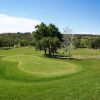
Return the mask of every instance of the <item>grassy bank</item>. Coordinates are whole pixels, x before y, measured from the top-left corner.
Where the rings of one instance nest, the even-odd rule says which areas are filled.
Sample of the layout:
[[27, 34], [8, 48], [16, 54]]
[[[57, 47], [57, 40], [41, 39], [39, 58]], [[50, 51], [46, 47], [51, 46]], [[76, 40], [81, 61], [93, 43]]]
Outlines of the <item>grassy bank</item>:
[[1, 56], [0, 63], [0, 100], [85, 100], [99, 100], [100, 98], [99, 93], [100, 95], [100, 60], [99, 55], [100, 57], [100, 51], [89, 49], [77, 49], [73, 51], [73, 57], [75, 57], [76, 58], [71, 60], [63, 59], [56, 59], [48, 58], [44, 57], [42, 52], [36, 51], [32, 48], [17, 48], [6, 50], [0, 50], [0, 58]]

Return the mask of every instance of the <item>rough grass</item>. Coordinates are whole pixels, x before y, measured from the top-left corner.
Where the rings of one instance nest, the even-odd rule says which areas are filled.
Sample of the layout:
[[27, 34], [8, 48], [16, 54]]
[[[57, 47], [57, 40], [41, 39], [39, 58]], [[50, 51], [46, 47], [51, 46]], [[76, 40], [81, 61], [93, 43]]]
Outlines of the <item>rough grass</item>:
[[[85, 58], [84, 59], [62, 60], [58, 61], [60, 60], [46, 58], [42, 56], [42, 52], [35, 51], [31, 48], [15, 48], [17, 49], [4, 50], [0, 50], [0, 54], [1, 58], [0, 63], [0, 100], [100, 100], [100, 59], [96, 56], [99, 56], [100, 55], [100, 51], [85, 49], [78, 49], [73, 52], [73, 54], [76, 58], [78, 54], [81, 58]], [[24, 60], [20, 60], [20, 59], [24, 59], [25, 63], [22, 65], [24, 66], [24, 64], [26, 65], [26, 61], [28, 60], [30, 61], [31, 60], [30, 56], [36, 56], [36, 58], [33, 57], [32, 59], [36, 60], [35, 61], [39, 58], [37, 57], [41, 58], [41, 62], [43, 61], [43, 65], [40, 64], [39, 66], [42, 66], [47, 72], [46, 71], [46, 75], [48, 71], [45, 68], [45, 63], [48, 67], [52, 66], [52, 64], [46, 64], [48, 62], [44, 62], [45, 60], [48, 61], [55, 63], [53, 66], [57, 65], [56, 66], [54, 69], [56, 72], [56, 67], [61, 65], [60, 64], [61, 62], [62, 68], [64, 64], [69, 65], [67, 64], [73, 65], [79, 67], [81, 67], [81, 71], [79, 71], [76, 73], [68, 74], [68, 75], [64, 73], [63, 75], [59, 76], [57, 75], [53, 77], [40, 77], [37, 75], [34, 76], [33, 74], [29, 73], [25, 72], [27, 69], [28, 71], [27, 67], [28, 66], [24, 67], [24, 72], [18, 69], [19, 62]], [[31, 67], [33, 71], [31, 72], [33, 73], [35, 67], [33, 68]], [[19, 58], [18, 60], [15, 56], [19, 56]], [[96, 59], [94, 58], [93, 57], [93, 56], [97, 57]], [[24, 56], [29, 56], [29, 58]], [[41, 70], [39, 71], [43, 74], [41, 71]], [[87, 53], [88, 51], [89, 53], [89, 54]], [[89, 58], [86, 57], [89, 56]], [[14, 60], [14, 62], [11, 61]]]

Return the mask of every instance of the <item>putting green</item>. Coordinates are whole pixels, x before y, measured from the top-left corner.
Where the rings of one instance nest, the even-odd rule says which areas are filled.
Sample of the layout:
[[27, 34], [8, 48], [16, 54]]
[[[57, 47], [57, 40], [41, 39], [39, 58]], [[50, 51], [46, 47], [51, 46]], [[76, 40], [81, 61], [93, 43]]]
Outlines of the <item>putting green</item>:
[[35, 56], [25, 55], [15, 55], [13, 56], [7, 56], [2, 58], [2, 60], [4, 60], [13, 62], [17, 62], [19, 63], [18, 66], [19, 70], [29, 73], [34, 74], [32, 75], [37, 75], [43, 77], [57, 76], [65, 74], [69, 74], [78, 72], [80, 69], [80, 67], [70, 63], [66, 61], [56, 60], [58, 59], [52, 59]]

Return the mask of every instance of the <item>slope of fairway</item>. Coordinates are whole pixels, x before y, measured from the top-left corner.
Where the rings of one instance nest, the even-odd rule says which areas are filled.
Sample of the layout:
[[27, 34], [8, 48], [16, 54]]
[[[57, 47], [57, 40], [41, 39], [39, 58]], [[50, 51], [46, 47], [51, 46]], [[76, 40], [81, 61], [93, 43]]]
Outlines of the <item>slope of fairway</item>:
[[18, 66], [19, 70], [29, 73], [30, 73], [36, 76], [37, 75], [41, 77], [57, 76], [63, 75], [66, 74], [76, 73], [76, 72], [80, 71], [80, 67], [70, 63], [66, 61], [62, 61], [53, 59], [47, 59], [42, 57], [27, 55], [13, 55], [15, 56], [11, 56], [3, 57], [2, 60], [14, 62], [18, 62], [19, 63]]
[[[43, 56], [43, 52], [36, 51], [32, 48], [31, 48], [25, 47], [27, 48], [15, 48], [7, 50], [0, 50], [0, 100], [100, 100], [100, 60], [99, 55], [100, 57], [100, 52], [99, 50], [85, 49], [77, 49], [73, 51], [73, 56], [74, 54], [75, 59], [70, 60], [64, 59], [58, 59], [48, 58]], [[52, 76], [54, 77], [49, 77]]]

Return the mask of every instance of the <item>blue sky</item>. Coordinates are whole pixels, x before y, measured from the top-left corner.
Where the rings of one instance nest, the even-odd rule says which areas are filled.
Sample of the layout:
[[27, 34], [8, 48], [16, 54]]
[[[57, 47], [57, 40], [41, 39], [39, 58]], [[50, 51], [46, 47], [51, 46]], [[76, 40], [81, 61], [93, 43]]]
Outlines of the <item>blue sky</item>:
[[[55, 24], [59, 27], [61, 31], [67, 27], [71, 28], [76, 33], [87, 33], [100, 34], [100, 0], [0, 0], [0, 12], [1, 16], [0, 18], [2, 22], [2, 18], [6, 16], [6, 21], [8, 16], [10, 19], [9, 23], [10, 22], [12, 17], [12, 21], [16, 16], [17, 22], [20, 18], [20, 20], [26, 21], [25, 25], [26, 24], [29, 25], [30, 28], [33, 25], [27, 24], [28, 23], [32, 21], [36, 23], [45, 22], [46, 24], [50, 23], [54, 23]], [[14, 26], [12, 25], [6, 24], [8, 25], [1, 25], [0, 24], [1, 28], [6, 29], [6, 27], [10, 27], [10, 30], [12, 27], [16, 27], [12, 30], [14, 31], [14, 30], [19, 24]], [[24, 31], [32, 31], [32, 28], [30, 29], [31, 28], [28, 29]], [[24, 29], [24, 26], [23, 29], [19, 30], [18, 29], [18, 27], [16, 31], [21, 31]], [[19, 20], [19, 23], [23, 23], [24, 22], [20, 22]], [[27, 26], [26, 25], [25, 29]], [[13, 21], [12, 23], [14, 23]], [[3, 31], [2, 29], [1, 31]], [[23, 19], [24, 17], [24, 20]], [[5, 22], [5, 19], [4, 20]]]

